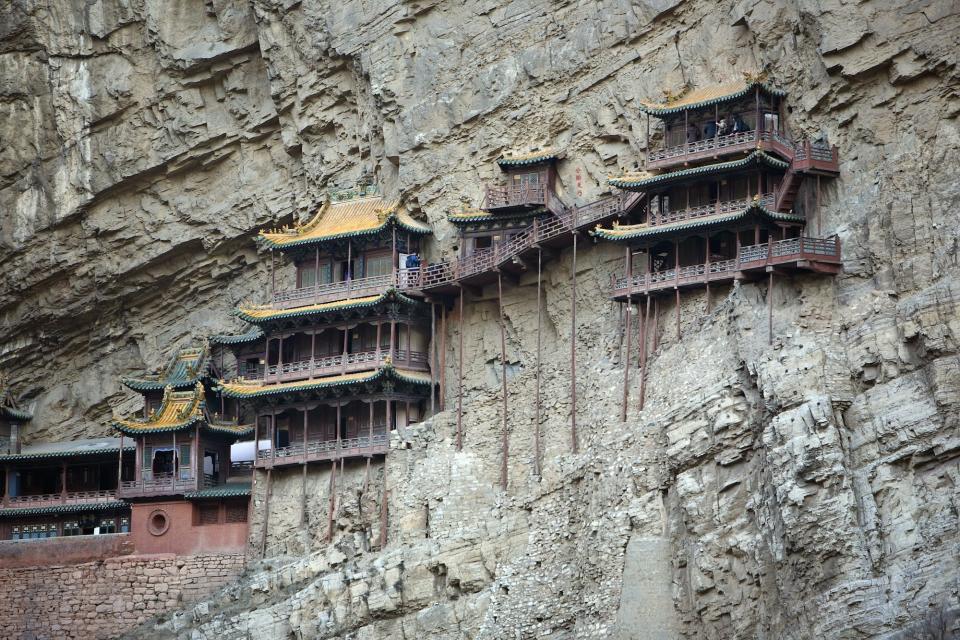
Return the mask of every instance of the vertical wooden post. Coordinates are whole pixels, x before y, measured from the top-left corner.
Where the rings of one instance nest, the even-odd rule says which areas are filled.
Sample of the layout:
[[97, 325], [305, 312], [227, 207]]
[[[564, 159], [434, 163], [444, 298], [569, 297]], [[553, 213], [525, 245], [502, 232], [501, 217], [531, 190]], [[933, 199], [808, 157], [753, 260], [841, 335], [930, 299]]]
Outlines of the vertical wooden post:
[[380, 549], [386, 548], [387, 540], [388, 512], [387, 466], [385, 458], [383, 468], [383, 481], [380, 516]]
[[314, 303], [318, 303], [320, 281], [319, 274], [319, 245], [317, 245], [315, 249], [315, 255], [314, 290]]
[[261, 558], [265, 557], [266, 546], [268, 533], [268, 528], [270, 513], [270, 505], [272, 493], [272, 466], [267, 468], [267, 475], [265, 491], [265, 501], [263, 513], [263, 520], [261, 532], [260, 553]]
[[311, 344], [310, 359], [309, 378], [312, 379], [314, 375], [316, 367], [316, 352], [315, 348], [316, 340], [316, 329], [313, 329], [311, 333]]
[[705, 267], [705, 272], [704, 274], [706, 282], [706, 314], [710, 313], [711, 302], [710, 297], [710, 238], [708, 233], [705, 237], [705, 252], [706, 256]]
[[341, 435], [342, 413], [342, 402], [340, 398], [338, 398], [336, 408], [336, 452], [335, 459], [340, 456], [341, 448]]
[[646, 306], [645, 317], [641, 327], [640, 343], [641, 343], [640, 361], [641, 370], [640, 377], [639, 410], [643, 411], [645, 399], [645, 386], [647, 358], [647, 329], [649, 325], [651, 306], [651, 298], [648, 294], [646, 297]]
[[[120, 435], [120, 440], [118, 460], [117, 490], [121, 489], [122, 475], [123, 460], [124, 442], [124, 434], [122, 431]], [[3, 495], [6, 496], [6, 490]]]
[[395, 223], [392, 227], [392, 261], [391, 259], [392, 267], [392, 280], [394, 286], [398, 286], [398, 255], [396, 243], [396, 226]]
[[631, 342], [632, 338], [632, 295], [628, 292], [627, 303], [625, 309], [625, 318], [626, 346], [623, 363], [624, 369], [624, 375], [622, 401], [621, 416], [621, 422], [626, 422], [629, 391], [629, 383], [630, 355], [632, 348]]
[[537, 255], [538, 259], [537, 284], [537, 328], [536, 351], [535, 400], [534, 439], [534, 474], [538, 476], [541, 474], [541, 444], [540, 440], [541, 402], [541, 338], [542, 316], [541, 291], [542, 271], [542, 250], [538, 244]]
[[816, 200], [815, 198], [817, 237], [822, 237], [821, 217], [820, 206], [820, 175], [817, 175], [816, 186]]
[[63, 462], [61, 465], [61, 497], [65, 500], [67, 492], [67, 463]]
[[573, 232], [573, 247], [571, 277], [572, 275], [571, 300], [571, 419], [571, 449], [573, 453], [578, 453], [578, 443], [576, 417], [576, 310], [576, 286], [577, 240], [578, 234], [575, 229]]
[[301, 526], [306, 526], [307, 517], [306, 516], [307, 494], [307, 468], [308, 426], [308, 407], [304, 405], [303, 431], [304, 431], [302, 440], [303, 446], [302, 476], [301, 489], [301, 514], [300, 522]]
[[463, 406], [463, 399], [464, 357], [463, 353], [464, 349], [464, 341], [463, 337], [464, 329], [464, 292], [461, 285], [459, 300], [459, 316], [458, 320], [459, 326], [458, 337], [459, 341], [458, 356], [459, 360], [458, 369], [458, 398], [457, 421], [457, 430], [456, 447], [457, 451], [462, 450], [463, 434], [462, 426]]
[[376, 327], [376, 361], [378, 368], [381, 364], [382, 360], [381, 348], [382, 334], [382, 321], [378, 320]]
[[344, 335], [342, 343], [342, 356], [341, 369], [343, 373], [346, 373], [348, 365], [349, 336], [350, 329], [348, 324], [344, 324]]
[[502, 275], [498, 269], [497, 274], [501, 357], [501, 383], [502, 405], [502, 426], [500, 483], [502, 490], [506, 491], [508, 483], [508, 471], [509, 437], [507, 423], [508, 402], [507, 397], [507, 383], [506, 379], [507, 373], [505, 345], [505, 320], [502, 296]]
[[254, 459], [253, 464], [255, 469], [259, 458], [259, 431], [260, 415], [258, 412], [254, 417]]
[[768, 292], [767, 294], [768, 302], [768, 345], [772, 345], [773, 333], [773, 323], [772, 319], [773, 307], [774, 279], [774, 273], [772, 268], [769, 274]]
[[[194, 477], [197, 484], [197, 489], [202, 488], [203, 473], [203, 469], [201, 465], [200, 439], [199, 430], [199, 422], [195, 427], [193, 449], [192, 468]], [[214, 479], [215, 484], [220, 482], [220, 477], [215, 474]], [[220, 466], [220, 474], [226, 468], [222, 463]]]
[[277, 439], [276, 436], [276, 412], [274, 409], [271, 413], [270, 440], [270, 468], [274, 467], [275, 460]]
[[444, 302], [441, 306], [441, 325], [440, 330], [441, 342], [440, 346], [439, 381], [439, 404], [441, 412], [445, 410], [446, 390], [446, 386], [445, 382], [446, 378], [446, 320], [447, 314], [446, 305]]
[[[332, 541], [333, 533], [335, 499], [336, 483], [337, 461], [333, 458], [330, 472], [330, 476], [328, 488], [329, 493], [328, 500], [328, 523], [326, 535], [326, 542]], [[337, 428], [339, 435], [339, 424]]]
[[659, 344], [658, 322], [659, 316], [659, 298], [654, 298], [653, 305], [654, 305], [653, 314], [653, 326], [652, 330], [653, 336], [653, 342], [652, 349], [655, 353], [658, 348]]
[[676, 338], [679, 343], [681, 335], [680, 312], [680, 306], [681, 302], [679, 289], [677, 288], [675, 291], [675, 309], [676, 331]]
[[176, 431], [172, 432], [173, 454], [173, 470], [171, 482], [171, 487], [175, 492], [176, 485], [177, 471], [179, 464], [179, 457], [177, 447], [176, 435]]
[[[437, 348], [436, 339], [436, 304], [431, 302], [431, 321], [430, 356], [429, 362], [430, 364], [431, 386], [430, 391], [430, 410], [431, 416], [436, 415], [436, 352]], [[412, 346], [408, 344], [408, 348]]]
[[396, 354], [397, 346], [396, 342], [397, 342], [396, 319], [390, 319], [390, 345], [389, 356], [392, 362], [395, 364], [397, 359]]

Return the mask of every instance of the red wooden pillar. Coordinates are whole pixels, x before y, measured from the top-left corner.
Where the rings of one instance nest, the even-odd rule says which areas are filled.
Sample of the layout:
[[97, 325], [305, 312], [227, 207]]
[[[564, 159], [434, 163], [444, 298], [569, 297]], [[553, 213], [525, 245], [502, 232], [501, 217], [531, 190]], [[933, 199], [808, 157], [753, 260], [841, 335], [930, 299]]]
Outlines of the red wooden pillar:
[[505, 321], [502, 296], [502, 276], [498, 269], [497, 274], [498, 296], [500, 340], [501, 354], [501, 383], [502, 405], [502, 426], [500, 483], [502, 490], [506, 491], [508, 482], [509, 435], [507, 421], [508, 404], [507, 395], [507, 374], [505, 344]]
[[629, 380], [630, 360], [632, 333], [632, 294], [628, 293], [625, 312], [626, 345], [623, 362], [624, 372], [621, 417], [622, 422], [626, 422], [629, 391]]
[[458, 355], [459, 360], [458, 369], [458, 397], [457, 420], [457, 427], [456, 448], [458, 451], [462, 450], [463, 438], [462, 422], [463, 408], [463, 398], [464, 358], [463, 354], [464, 348], [463, 332], [464, 324], [464, 292], [461, 285], [459, 295], [459, 315], [458, 322], [459, 326], [458, 337], [459, 342]]
[[643, 411], [645, 399], [645, 386], [647, 358], [647, 330], [649, 326], [651, 307], [651, 299], [648, 294], [646, 297], [646, 305], [645, 316], [641, 328], [640, 341], [641, 345], [640, 360], [640, 365], [641, 369], [640, 376], [639, 410]]
[[706, 313], [709, 314], [711, 305], [710, 294], [710, 245], [709, 232], [705, 237], [705, 268], [704, 275], [706, 282]]
[[445, 410], [446, 388], [445, 382], [446, 376], [446, 319], [447, 315], [446, 308], [446, 304], [441, 304], [441, 324], [440, 333], [441, 337], [439, 375], [439, 403], [441, 411]]
[[[120, 441], [118, 459], [117, 489], [119, 490], [121, 486], [122, 478], [122, 465], [124, 446], [124, 434], [125, 433], [121, 432], [120, 437]], [[6, 492], [3, 493], [6, 495]]]
[[61, 466], [61, 498], [65, 501], [67, 493], [67, 465], [64, 461]]
[[577, 240], [578, 234], [574, 229], [573, 234], [572, 275], [571, 300], [571, 412], [571, 448], [573, 453], [578, 453], [578, 442], [576, 416], [576, 309], [576, 284]]
[[176, 431], [172, 432], [173, 452], [173, 470], [171, 482], [171, 488], [175, 490], [176, 486], [177, 473], [180, 461], [177, 448]]
[[383, 480], [381, 504], [380, 519], [380, 549], [386, 548], [387, 540], [388, 514], [388, 508], [387, 469], [386, 460], [384, 460], [383, 471]]
[[542, 269], [542, 251], [538, 246], [537, 255], [538, 259], [537, 284], [537, 329], [536, 352], [535, 399], [534, 440], [534, 475], [540, 476], [540, 465], [541, 454], [540, 431], [541, 393], [541, 337], [542, 315], [541, 293]]

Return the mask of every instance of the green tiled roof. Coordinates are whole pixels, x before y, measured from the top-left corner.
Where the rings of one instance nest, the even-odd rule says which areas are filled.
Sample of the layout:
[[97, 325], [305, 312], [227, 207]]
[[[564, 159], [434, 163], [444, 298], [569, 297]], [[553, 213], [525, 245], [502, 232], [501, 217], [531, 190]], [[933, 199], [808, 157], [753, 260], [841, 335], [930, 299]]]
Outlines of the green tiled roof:
[[0, 509], [0, 518], [16, 518], [26, 516], [53, 514], [60, 514], [104, 511], [129, 508], [129, 504], [122, 501], [108, 501], [110, 502], [87, 503], [59, 505], [54, 505], [39, 507], [12, 509]]
[[248, 424], [242, 425], [225, 422], [207, 421], [204, 429], [214, 433], [239, 437], [253, 433], [255, 429], [253, 424]]
[[660, 174], [650, 177], [633, 176], [629, 174], [607, 180], [610, 185], [624, 189], [639, 189], [666, 184], [697, 176], [716, 174], [741, 169], [753, 164], [762, 164], [775, 169], [785, 170], [789, 167], [788, 163], [773, 157], [762, 151], [753, 151], [747, 156], [739, 160], [712, 164]]
[[224, 334], [211, 336], [208, 341], [213, 344], [228, 345], [242, 344], [256, 341], [263, 338], [265, 334], [260, 327], [254, 327], [253, 329], [243, 334], [233, 335], [228, 335]]
[[560, 158], [560, 151], [551, 147], [539, 150], [521, 154], [508, 154], [503, 156], [496, 161], [500, 167], [524, 166], [555, 160]]
[[28, 421], [32, 419], [32, 415], [30, 412], [7, 406], [0, 406], [0, 416], [8, 420], [17, 422]]
[[[0, 455], [0, 462], [28, 461], [46, 459], [76, 458], [80, 457], [118, 454], [120, 449], [117, 438], [86, 440], [58, 443], [43, 443], [35, 445], [28, 445], [21, 454], [12, 454]], [[135, 451], [135, 446], [131, 444], [123, 447], [124, 451]]]
[[659, 225], [648, 225], [644, 224], [625, 226], [612, 229], [596, 228], [588, 233], [598, 238], [615, 242], [630, 241], [677, 231], [702, 228], [734, 222], [745, 218], [752, 212], [775, 221], [804, 223], [804, 217], [798, 215], [771, 211], [761, 206], [754, 204], [739, 212], [715, 216], [709, 216]]
[[220, 498], [249, 496], [251, 493], [251, 482], [237, 482], [235, 483], [228, 483], [191, 492], [186, 492], [184, 495], [185, 499], [191, 500], [196, 499], [215, 499]]
[[475, 210], [459, 212], [450, 212], [447, 217], [448, 221], [456, 225], [474, 225], [496, 223], [530, 219], [550, 212], [544, 207], [534, 209], [519, 211], [508, 213], [493, 213], [482, 210]]
[[123, 384], [136, 391], [152, 391], [161, 390], [168, 386], [178, 389], [190, 387], [206, 375], [207, 362], [209, 350], [206, 344], [201, 347], [179, 348], [164, 371], [158, 375], [135, 378], [126, 378], [122, 380]]

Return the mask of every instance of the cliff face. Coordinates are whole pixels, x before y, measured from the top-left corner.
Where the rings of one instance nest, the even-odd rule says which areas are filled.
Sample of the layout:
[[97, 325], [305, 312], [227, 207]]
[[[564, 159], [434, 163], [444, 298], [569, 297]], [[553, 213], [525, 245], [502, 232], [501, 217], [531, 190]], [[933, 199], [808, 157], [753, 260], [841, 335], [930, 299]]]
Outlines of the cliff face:
[[[648, 142], [636, 104], [684, 83], [702, 87], [762, 68], [790, 94], [789, 126], [796, 135], [823, 135], [840, 147], [842, 176], [820, 189], [819, 234], [840, 234], [845, 272], [836, 278], [805, 276], [715, 290], [709, 314], [702, 292], [683, 295], [679, 339], [670, 300], [659, 305], [658, 347], [649, 364], [646, 407], [639, 412], [635, 369], [627, 423], [619, 422], [623, 372], [619, 308], [605, 297], [610, 272], [622, 267], [620, 250], [603, 244], [581, 246], [577, 261], [578, 454], [569, 453], [570, 250], [555, 257], [544, 271], [543, 477], [533, 477], [533, 398], [537, 307], [534, 274], [504, 290], [509, 363], [510, 490], [498, 490], [500, 443], [499, 338], [495, 292], [469, 302], [465, 318], [465, 448], [453, 450], [458, 316], [447, 325], [447, 409], [396, 445], [384, 469], [347, 468], [338, 489], [337, 545], [325, 547], [327, 475], [309, 477], [306, 528], [299, 523], [300, 475], [278, 476], [266, 549], [275, 559], [217, 598], [142, 632], [146, 637], [532, 637], [893, 638], [935, 607], [957, 607], [960, 456], [960, 216], [957, 58], [960, 11], [950, 0], [895, 3], [732, 1], [473, 2], [214, 0], [15, 0], [0, 7], [0, 241], [2, 338], [0, 361], [35, 414], [29, 437], [64, 438], [107, 433], [111, 413], [131, 410], [136, 400], [119, 389], [118, 377], [160, 366], [175, 344], [237, 328], [229, 313], [239, 300], [264, 296], [267, 266], [250, 241], [254, 230], [307, 215], [328, 186], [349, 184], [366, 172], [434, 223], [433, 259], [452, 253], [456, 241], [444, 213], [464, 201], [476, 203], [503, 150], [546, 143], [567, 151], [560, 177], [568, 204], [589, 202], [605, 190], [606, 175], [636, 164]], [[383, 476], [389, 489], [390, 545], [372, 552], [365, 532], [376, 529]], [[773, 295], [775, 338], [767, 345], [766, 307]]]

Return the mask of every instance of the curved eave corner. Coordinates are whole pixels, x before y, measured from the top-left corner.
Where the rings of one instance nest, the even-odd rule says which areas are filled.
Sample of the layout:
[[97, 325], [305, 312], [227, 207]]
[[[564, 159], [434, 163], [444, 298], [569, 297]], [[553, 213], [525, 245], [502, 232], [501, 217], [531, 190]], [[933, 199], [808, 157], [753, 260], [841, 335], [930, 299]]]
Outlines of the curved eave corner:
[[759, 87], [761, 91], [770, 96], [777, 97], [786, 97], [787, 92], [763, 81], [749, 81], [741, 89], [708, 98], [686, 102], [681, 97], [675, 105], [640, 101], [639, 112], [659, 117], [680, 113], [684, 111], [699, 109], [743, 98], [750, 94], [755, 88]]

